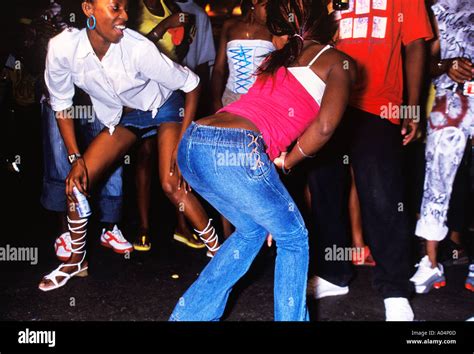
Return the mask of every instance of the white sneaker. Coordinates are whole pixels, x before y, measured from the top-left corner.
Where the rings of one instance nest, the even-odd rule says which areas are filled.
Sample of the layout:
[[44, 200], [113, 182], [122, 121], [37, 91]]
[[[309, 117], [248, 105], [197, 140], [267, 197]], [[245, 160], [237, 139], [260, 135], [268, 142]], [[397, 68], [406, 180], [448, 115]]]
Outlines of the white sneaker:
[[312, 290], [312, 294], [315, 299], [323, 298], [329, 296], [345, 295], [350, 291], [348, 286], [341, 287], [327, 281], [317, 276], [315, 276], [310, 279], [308, 286], [310, 293]]
[[384, 299], [386, 317], [386, 321], [410, 321], [410, 322], [414, 320], [414, 314], [412, 309], [407, 299], [400, 297], [393, 297]]
[[111, 248], [117, 253], [122, 254], [133, 251], [133, 245], [125, 239], [122, 233], [119, 228], [115, 225], [112, 231], [106, 231], [105, 227], [102, 231], [102, 234], [100, 238], [102, 246], [106, 247]]
[[71, 237], [69, 232], [66, 232], [62, 234], [56, 239], [54, 247], [57, 258], [63, 262], [66, 262], [71, 257], [72, 251]]
[[438, 267], [433, 268], [428, 256], [424, 256], [421, 260], [419, 264], [415, 265], [418, 269], [416, 273], [409, 280], [414, 283], [416, 293], [420, 294], [424, 294], [429, 292], [433, 288], [438, 289], [446, 285], [446, 280], [444, 274], [444, 270], [442, 264], [438, 262]]

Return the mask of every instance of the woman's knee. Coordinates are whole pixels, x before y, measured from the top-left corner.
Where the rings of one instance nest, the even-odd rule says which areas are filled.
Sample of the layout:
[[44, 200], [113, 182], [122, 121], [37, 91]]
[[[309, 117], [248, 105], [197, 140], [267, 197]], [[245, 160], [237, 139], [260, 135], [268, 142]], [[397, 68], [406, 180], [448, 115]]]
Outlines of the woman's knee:
[[308, 235], [308, 231], [305, 226], [292, 232], [279, 233], [271, 234], [276, 243], [277, 247], [282, 248], [289, 250], [295, 251], [308, 250], [309, 248]]
[[183, 187], [180, 188], [182, 189], [178, 189], [178, 183], [176, 179], [177, 178], [170, 178], [166, 177], [161, 179], [161, 183], [162, 189], [165, 194], [172, 203], [176, 205], [182, 200], [185, 192]]

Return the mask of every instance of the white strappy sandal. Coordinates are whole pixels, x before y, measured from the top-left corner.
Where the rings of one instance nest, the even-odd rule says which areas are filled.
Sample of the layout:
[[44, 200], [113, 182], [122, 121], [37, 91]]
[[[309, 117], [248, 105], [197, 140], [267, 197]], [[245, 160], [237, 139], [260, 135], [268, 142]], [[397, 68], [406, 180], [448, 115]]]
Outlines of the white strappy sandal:
[[[212, 252], [216, 252], [220, 249], [221, 245], [219, 243], [218, 236], [215, 229], [211, 224], [211, 223], [213, 219], [209, 219], [209, 221], [205, 229], [201, 231], [194, 229], [194, 230], [198, 235], [199, 237], [208, 249], [207, 253], [206, 254], [209, 258], [213, 258], [214, 256]], [[211, 236], [207, 238], [202, 237], [211, 232]], [[215, 242], [214, 246], [210, 246], [210, 244], [214, 243], [215, 240]]]
[[[88, 274], [88, 266], [82, 267], [82, 263], [84, 262], [87, 253], [84, 249], [86, 245], [86, 241], [85, 240], [87, 232], [87, 219], [85, 222], [82, 220], [72, 220], [68, 218], [69, 230], [71, 232], [83, 234], [83, 236], [75, 240], [71, 240], [71, 244], [74, 246], [80, 246], [76, 249], [72, 248], [72, 253], [83, 254], [81, 261], [77, 263], [66, 264], [62, 264], [57, 268], [43, 278], [45, 280], [50, 280], [54, 285], [47, 287], [42, 287], [41, 284], [37, 287], [42, 291], [49, 291], [57, 289], [63, 286], [73, 277], [86, 277]], [[71, 273], [67, 273], [59, 270], [64, 267], [77, 267], [77, 270]], [[82, 224], [79, 226], [73, 227], [69, 224]], [[56, 280], [59, 277], [64, 277], [61, 281]], [[84, 230], [79, 230], [80, 228], [84, 228]]]

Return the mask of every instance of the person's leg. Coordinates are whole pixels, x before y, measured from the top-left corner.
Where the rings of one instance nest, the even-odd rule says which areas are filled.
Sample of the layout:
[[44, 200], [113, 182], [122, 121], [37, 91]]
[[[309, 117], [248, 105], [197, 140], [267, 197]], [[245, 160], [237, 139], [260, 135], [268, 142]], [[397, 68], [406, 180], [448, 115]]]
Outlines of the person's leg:
[[447, 219], [447, 225], [450, 231], [449, 237], [442, 241], [439, 246], [438, 257], [438, 262], [440, 262], [445, 266], [460, 264], [464, 264], [468, 262], [467, 252], [466, 252], [463, 238], [467, 233], [469, 221], [470, 209], [469, 201], [471, 192], [470, 189], [470, 178], [469, 174], [471, 165], [471, 140], [469, 139], [460, 165], [457, 170], [455, 178], [453, 183], [451, 196], [449, 204]]
[[[122, 173], [123, 171], [122, 164], [117, 162], [113, 167], [113, 170], [107, 172], [105, 176], [102, 176], [100, 182], [95, 188], [94, 198], [95, 196], [100, 214], [99, 220], [107, 231], [112, 231], [115, 225], [117, 225], [121, 220], [122, 207], [123, 203], [122, 182]], [[82, 149], [85, 151], [91, 143], [101, 132], [105, 127], [99, 120], [92, 117], [95, 119], [85, 119], [81, 120], [80, 129], [78, 133], [81, 135]]]
[[[121, 126], [117, 126], [113, 135], [110, 135], [108, 131], [103, 131], [94, 139], [85, 152], [83, 158], [88, 170], [88, 191], [93, 190], [97, 183], [118, 160], [124, 155], [137, 139], [136, 135], [129, 130]], [[40, 289], [46, 291], [54, 289], [65, 284], [70, 276], [80, 276], [87, 268], [87, 264], [85, 246], [88, 219], [80, 217], [76, 209], [75, 204], [68, 201], [67, 213], [72, 243], [72, 254], [69, 260], [60, 266], [54, 271], [43, 279], [39, 285]]]
[[[448, 233], [447, 217], [453, 190], [453, 184], [462, 161], [469, 138], [474, 115], [474, 101], [457, 93], [448, 91], [437, 96], [435, 105], [444, 100], [449, 101], [448, 110], [443, 109], [433, 109], [428, 122], [428, 133], [426, 147], [426, 167], [423, 197], [420, 214], [420, 218], [417, 223], [415, 234], [427, 240], [427, 256], [422, 258], [418, 265], [418, 269], [411, 279], [414, 284], [417, 293], [428, 293], [433, 287], [438, 288], [446, 285], [443, 266], [438, 263], [437, 247], [439, 242], [445, 239]], [[439, 126], [440, 118], [453, 120], [454, 125], [446, 126]], [[458, 107], [467, 105], [468, 111], [463, 115], [459, 115]], [[451, 217], [451, 221], [455, 224], [455, 220]], [[458, 120], [453, 119], [457, 114]]]
[[365, 244], [363, 239], [362, 228], [362, 222], [360, 209], [360, 205], [354, 178], [353, 170], [351, 166], [351, 184], [349, 198], [349, 212], [351, 225], [352, 237], [352, 241], [353, 247], [364, 248]]
[[226, 240], [232, 234], [235, 228], [234, 227], [225, 217], [221, 215], [221, 219], [223, 231], [224, 237]]
[[375, 263], [371, 254], [368, 246], [366, 246], [363, 237], [362, 221], [360, 207], [360, 203], [355, 182], [352, 166], [350, 169], [351, 173], [351, 183], [349, 197], [349, 213], [351, 226], [352, 242], [353, 247], [352, 254], [352, 263], [355, 265], [363, 265], [374, 266]]
[[[164, 192], [169, 199], [186, 218], [195, 230], [205, 230], [209, 223], [209, 218], [205, 210], [199, 201], [193, 193], [188, 191], [183, 188], [178, 189], [178, 175], [177, 170], [171, 177], [170, 171], [172, 155], [179, 143], [179, 137], [181, 128], [181, 124], [177, 123], [163, 123], [159, 128], [158, 135], [159, 175], [161, 184]], [[220, 245], [217, 238], [207, 245], [213, 255]], [[208, 239], [208, 237], [203, 238]]]
[[351, 260], [342, 260], [328, 259], [327, 255], [330, 250], [350, 247], [350, 235], [348, 213], [348, 191], [349, 175], [348, 166], [350, 162], [349, 156], [346, 149], [348, 136], [347, 117], [345, 117], [331, 139], [318, 153], [312, 164], [308, 176], [308, 180], [312, 201], [312, 218], [314, 225], [313, 231], [316, 247], [315, 258], [316, 256], [316, 272], [317, 276], [339, 287], [346, 287], [353, 275]]
[[[180, 300], [172, 315], [170, 320], [219, 320], [223, 312], [228, 294], [235, 283], [248, 269], [262, 245], [267, 233], [271, 233], [277, 244], [277, 256], [275, 268], [275, 320], [308, 320], [305, 297], [306, 289], [308, 258], [308, 247], [307, 232], [300, 213], [279, 178], [277, 171], [265, 153], [262, 142], [245, 136], [245, 132], [235, 129], [204, 127], [195, 133], [193, 125], [180, 144], [179, 162], [183, 175], [196, 191], [206, 199], [231, 222], [236, 226], [236, 231], [224, 244], [222, 248], [204, 270], [198, 279]], [[243, 166], [222, 161], [219, 157], [233, 155], [251, 157]], [[208, 143], [191, 145], [190, 141], [201, 141]], [[252, 140], [257, 145], [250, 147]], [[235, 188], [226, 188], [230, 183]]]
[[151, 174], [152, 164], [155, 160], [156, 138], [153, 136], [139, 141], [139, 146], [136, 155], [135, 180], [139, 218], [139, 235], [148, 235], [150, 225], [149, 224], [150, 193], [151, 187]]
[[408, 298], [410, 291], [409, 274], [410, 268], [409, 259], [410, 249], [408, 221], [405, 199], [405, 192], [402, 151], [402, 139], [399, 126], [372, 114], [352, 108], [350, 118], [353, 124], [352, 134], [351, 155], [356, 185], [359, 196], [365, 240], [369, 247], [376, 262], [374, 273], [374, 285], [384, 298]]
[[43, 157], [43, 172], [42, 191], [40, 201], [44, 208], [55, 213], [60, 236], [56, 239], [55, 246], [56, 255], [62, 260], [67, 260], [71, 255], [70, 236], [68, 230], [66, 215], [66, 210], [65, 181], [70, 169], [70, 165], [67, 159], [67, 152], [56, 121], [56, 117], [55, 113], [45, 101], [41, 106], [42, 123]]

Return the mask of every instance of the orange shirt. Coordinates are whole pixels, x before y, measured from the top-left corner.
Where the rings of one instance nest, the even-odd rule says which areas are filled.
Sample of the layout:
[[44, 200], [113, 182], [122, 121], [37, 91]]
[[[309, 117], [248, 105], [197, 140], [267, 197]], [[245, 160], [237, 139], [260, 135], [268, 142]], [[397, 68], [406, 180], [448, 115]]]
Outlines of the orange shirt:
[[[339, 40], [336, 48], [349, 55], [358, 63], [358, 81], [351, 95], [350, 105], [373, 114], [380, 116], [384, 109], [400, 105], [403, 97], [403, 77], [402, 44], [406, 45], [415, 40], [420, 39], [428, 40], [433, 37], [431, 26], [423, 0], [350, 0], [350, 9], [342, 12], [339, 27]], [[388, 117], [393, 124], [401, 124], [399, 119]]]

